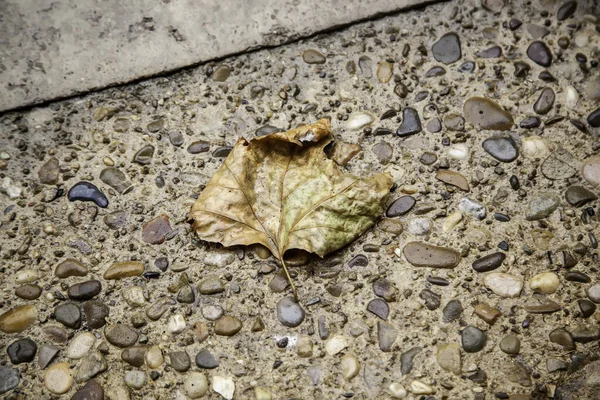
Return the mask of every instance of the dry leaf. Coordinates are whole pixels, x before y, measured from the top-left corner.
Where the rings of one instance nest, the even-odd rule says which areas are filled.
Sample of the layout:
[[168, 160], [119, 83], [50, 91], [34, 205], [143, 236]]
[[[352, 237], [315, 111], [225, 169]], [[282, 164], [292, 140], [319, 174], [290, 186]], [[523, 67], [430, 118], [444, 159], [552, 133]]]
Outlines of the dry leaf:
[[383, 173], [364, 178], [344, 173], [324, 154], [324, 147], [331, 141], [329, 120], [321, 119], [317, 123], [300, 127], [286, 132], [279, 132], [249, 140], [239, 139], [230, 154], [209, 182], [193, 206], [190, 215], [195, 230], [200, 238], [207, 241], [220, 243], [226, 246], [260, 244], [268, 248], [277, 259], [282, 260], [286, 250], [299, 249], [315, 253], [321, 257], [350, 243], [372, 226], [383, 211], [384, 200], [392, 185], [392, 179], [389, 174]]

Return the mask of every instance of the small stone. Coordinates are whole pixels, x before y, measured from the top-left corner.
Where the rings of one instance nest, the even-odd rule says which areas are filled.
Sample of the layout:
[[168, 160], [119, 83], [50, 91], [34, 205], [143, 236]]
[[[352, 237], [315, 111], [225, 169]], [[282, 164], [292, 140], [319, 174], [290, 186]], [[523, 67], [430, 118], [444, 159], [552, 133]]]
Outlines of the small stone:
[[465, 160], [469, 158], [470, 152], [469, 148], [466, 144], [462, 143], [457, 143], [448, 147], [447, 153], [449, 157], [454, 159], [461, 160]]
[[96, 342], [96, 338], [92, 333], [88, 332], [84, 332], [77, 335], [71, 342], [68, 347], [66, 351], [66, 357], [73, 359], [79, 359], [85, 357], [91, 349]]
[[102, 288], [100, 281], [96, 280], [90, 280], [83, 282], [70, 286], [68, 290], [68, 295], [71, 299], [78, 300], [90, 300], [101, 292]]
[[516, 362], [508, 362], [499, 368], [503, 374], [506, 380], [513, 383], [518, 385], [527, 387], [531, 386], [531, 378], [530, 373], [525, 366], [520, 363]]
[[24, 338], [11, 343], [7, 348], [7, 353], [10, 359], [11, 363], [15, 365], [23, 363], [27, 363], [32, 362], [34, 358], [37, 351], [37, 347], [36, 343], [32, 340], [28, 338]]
[[486, 217], [486, 210], [484, 206], [466, 197], [460, 200], [458, 209], [463, 213], [470, 214], [477, 219], [482, 220]]
[[454, 299], [448, 302], [444, 308], [442, 313], [443, 313], [442, 321], [445, 323], [449, 323], [459, 319], [463, 312], [463, 307], [460, 300]]
[[357, 376], [360, 370], [360, 364], [358, 360], [355, 356], [351, 355], [346, 355], [342, 357], [340, 365], [342, 371], [342, 375], [346, 381], [349, 381], [356, 376]]
[[169, 357], [170, 363], [174, 370], [181, 373], [188, 371], [191, 365], [189, 356], [186, 351], [176, 351], [169, 353]]
[[433, 133], [437, 133], [441, 131], [442, 127], [441, 122], [439, 118], [433, 118], [427, 123], [426, 128], [428, 132]]
[[507, 354], [512, 355], [517, 355], [520, 351], [520, 342], [519, 338], [515, 335], [510, 334], [504, 337], [501, 341], [499, 346], [502, 351]]
[[419, 298], [420, 298], [425, 301], [425, 304], [426, 308], [433, 311], [439, 308], [441, 304], [441, 296], [438, 294], [428, 289], [423, 289], [419, 294]]
[[92, 329], [97, 329], [103, 327], [109, 314], [109, 308], [104, 304], [100, 302], [96, 301], [89, 301], [83, 304], [83, 309], [87, 322], [87, 326]]
[[277, 317], [281, 324], [288, 327], [295, 327], [300, 325], [303, 321], [305, 317], [305, 312], [303, 308], [296, 302], [291, 297], [287, 297], [280, 300], [277, 304]]
[[552, 89], [547, 87], [542, 90], [540, 95], [538, 99], [535, 103], [533, 107], [534, 110], [537, 114], [544, 115], [548, 113], [551, 110], [555, 100], [555, 94]]
[[157, 133], [163, 129], [165, 125], [165, 120], [161, 118], [160, 118], [150, 122], [147, 126], [147, 130], [152, 133]]
[[96, 186], [89, 182], [81, 181], [74, 185], [69, 191], [67, 197], [70, 202], [79, 201], [90, 202], [94, 202], [98, 207], [105, 208], [107, 207], [109, 203], [107, 197]]
[[199, 285], [198, 289], [201, 294], [206, 295], [212, 295], [224, 292], [225, 290], [222, 282], [218, 276], [211, 276], [204, 279]]
[[226, 377], [215, 375], [212, 379], [212, 389], [224, 398], [228, 400], [232, 400], [234, 395], [235, 389], [235, 383], [231, 377]]
[[131, 346], [137, 342], [139, 334], [133, 329], [125, 325], [121, 324], [113, 324], [115, 325], [110, 325], [105, 328], [105, 336], [109, 343], [122, 348]]
[[203, 397], [207, 393], [208, 389], [208, 381], [205, 375], [199, 372], [192, 372], [187, 374], [186, 378], [184, 382], [184, 389], [188, 397], [192, 399], [197, 399]]
[[465, 352], [469, 353], [473, 353], [481, 351], [484, 347], [487, 340], [487, 336], [484, 332], [477, 328], [473, 326], [468, 326], [462, 331], [461, 336], [462, 346]]
[[211, 77], [214, 81], [219, 82], [225, 82], [230, 75], [231, 71], [230, 67], [226, 65], [219, 65], [214, 71]]
[[378, 64], [377, 72], [376, 75], [379, 82], [381, 83], [385, 83], [389, 82], [393, 75], [393, 65], [386, 61], [383, 61]]
[[52, 365], [46, 372], [44, 376], [44, 383], [47, 389], [53, 393], [58, 395], [63, 394], [70, 390], [73, 384], [73, 372], [70, 367], [69, 363], [64, 362]]
[[153, 346], [148, 349], [145, 356], [146, 364], [150, 369], [155, 369], [162, 365], [164, 361], [164, 357], [163, 357], [161, 349], [157, 346]]
[[224, 316], [217, 321], [214, 328], [215, 334], [223, 336], [232, 336], [239, 332], [242, 328], [242, 322], [237, 318], [230, 316]]
[[42, 293], [42, 289], [39, 285], [35, 284], [26, 284], [15, 289], [15, 295], [20, 298], [27, 300], [34, 300], [40, 297], [41, 293]]
[[408, 195], [407, 196], [403, 196], [395, 200], [388, 208], [386, 212], [386, 216], [391, 218], [400, 216], [404, 215], [410, 211], [416, 203], [416, 200], [412, 196]]
[[435, 393], [435, 390], [430, 386], [418, 380], [413, 380], [410, 384], [410, 392], [417, 395], [422, 394], [431, 394]]
[[70, 400], [104, 400], [104, 391], [101, 385], [96, 382], [95, 380], [91, 380], [76, 392]]
[[466, 178], [461, 174], [457, 172], [449, 170], [444, 169], [440, 169], [436, 174], [435, 178], [449, 185], [454, 186], [466, 192], [470, 192], [470, 187]]
[[479, 303], [475, 308], [474, 313], [479, 317], [492, 326], [502, 314], [499, 310], [491, 306], [486, 303]]
[[385, 301], [391, 302], [395, 301], [396, 295], [396, 290], [392, 283], [385, 279], [379, 279], [373, 282], [373, 290], [376, 296], [382, 297]]
[[391, 396], [395, 399], [404, 399], [408, 396], [408, 392], [401, 384], [394, 382], [389, 385], [388, 389], [389, 391]]
[[594, 314], [596, 310], [597, 306], [591, 301], [587, 299], [579, 299], [578, 301], [578, 305], [582, 315], [584, 318], [588, 318]]
[[590, 158], [583, 164], [582, 171], [582, 175], [585, 180], [590, 184], [595, 187], [600, 186], [600, 160], [600, 157]]
[[356, 131], [361, 129], [371, 124], [375, 119], [373, 115], [366, 113], [356, 113], [349, 116], [346, 126], [348, 130]]
[[164, 243], [167, 235], [172, 232], [168, 216], [163, 214], [147, 222], [143, 225], [142, 234], [142, 239], [145, 243], [154, 244], [160, 244]]
[[209, 369], [213, 369], [219, 367], [219, 362], [209, 350], [205, 349], [199, 352], [196, 356], [195, 360], [196, 364], [199, 368]]
[[[38, 355], [38, 365], [40, 369], [45, 369], [56, 356], [59, 352], [59, 348], [51, 344], [44, 344], [39, 348]], [[1, 389], [0, 392], [1, 394]]]
[[372, 67], [373, 62], [372, 62], [371, 58], [365, 55], [361, 55], [358, 61], [359, 68], [361, 73], [365, 78], [369, 79], [373, 76]]
[[518, 78], [525, 78], [529, 73], [531, 69], [530, 65], [522, 61], [516, 61], [514, 64], [514, 68], [515, 68], [514, 72], [514, 76]]
[[526, 212], [526, 219], [530, 221], [540, 220], [549, 216], [557, 209], [560, 204], [560, 199], [553, 193], [545, 192], [541, 192], [532, 197], [528, 204], [528, 208]]
[[540, 41], [533, 41], [529, 46], [527, 50], [527, 54], [530, 59], [539, 65], [545, 67], [549, 67], [552, 63], [553, 57], [548, 46], [544, 42]]
[[489, 272], [499, 268], [506, 257], [505, 253], [501, 252], [496, 252], [482, 257], [473, 262], [472, 267], [475, 271], [480, 272]]
[[146, 309], [146, 316], [154, 321], [159, 320], [169, 309], [171, 307], [175, 305], [176, 301], [169, 297], [161, 297], [156, 300], [151, 306]]
[[210, 149], [210, 143], [208, 143], [204, 141], [195, 141], [190, 144], [187, 149], [187, 152], [191, 154], [196, 154], [205, 153], [209, 151]]
[[523, 287], [523, 280], [516, 276], [504, 273], [494, 273], [496, 272], [487, 274], [484, 278], [484, 282], [485, 286], [497, 295], [502, 297], [511, 298], [519, 296], [520, 293]]
[[20, 381], [20, 371], [16, 368], [12, 368], [8, 366], [0, 366], [0, 395], [1, 395], [15, 388], [19, 385]]
[[126, 261], [124, 262], [116, 262], [111, 265], [105, 272], [103, 276], [105, 280], [111, 280], [120, 279], [124, 278], [129, 277], [141, 276], [144, 271], [144, 267], [143, 263], [136, 261]]
[[143, 165], [147, 165], [151, 163], [154, 155], [155, 150], [154, 146], [150, 145], [146, 145], [136, 152], [134, 156], [132, 161], [138, 164]]
[[398, 129], [396, 133], [397, 136], [404, 137], [412, 135], [421, 132], [422, 128], [420, 119], [418, 113], [416, 109], [409, 107], [403, 108], [403, 113], [402, 122]]
[[304, 51], [302, 57], [305, 63], [310, 64], [324, 64], [327, 60], [325, 56], [321, 53], [316, 50], [313, 49], [309, 49]]
[[531, 290], [544, 294], [550, 294], [555, 292], [560, 284], [560, 280], [556, 274], [551, 272], [546, 272], [535, 275], [529, 282], [529, 286]]
[[557, 20], [559, 21], [563, 21], [573, 16], [577, 8], [577, 1], [566, 1], [566, 2], [562, 4], [557, 13]]
[[431, 220], [428, 218], [414, 218], [409, 221], [408, 228], [408, 232], [413, 235], [420, 236], [428, 235], [430, 233], [432, 224]]
[[54, 342], [59, 343], [66, 343], [69, 338], [69, 332], [61, 326], [55, 325], [49, 325], [42, 328], [43, 332], [48, 338]]
[[413, 367], [414, 363], [414, 358], [422, 351], [422, 347], [414, 347], [401, 354], [400, 361], [401, 359], [401, 371], [402, 375], [408, 375], [411, 371]]
[[386, 321], [389, 314], [389, 306], [384, 300], [380, 299], [374, 299], [369, 302], [367, 306], [367, 310], [382, 319]]
[[181, 132], [177, 131], [171, 131], [169, 134], [169, 140], [173, 146], [178, 147], [182, 146], [184, 144], [185, 140]]
[[438, 345], [436, 355], [437, 361], [440, 367], [446, 371], [450, 372], [456, 375], [460, 375], [462, 370], [462, 363], [460, 351], [460, 346], [454, 343], [447, 343]]
[[579, 94], [576, 89], [572, 86], [567, 86], [566, 91], [564, 104], [566, 108], [573, 110], [575, 109], [579, 100]]
[[546, 365], [547, 371], [551, 373], [554, 372], [560, 371], [564, 371], [568, 369], [568, 364], [562, 360], [553, 358], [549, 358], [548, 360], [547, 358]]
[[[550, 154], [542, 164], [541, 171], [545, 177], [552, 180], [565, 179], [572, 177], [577, 173], [577, 161], [572, 154], [559, 146], [554, 152]], [[585, 179], [585, 173], [583, 173], [584, 177]]]
[[38, 314], [36, 308], [32, 305], [24, 305], [15, 307], [0, 315], [0, 330], [5, 333], [11, 333], [22, 332], [30, 326], [37, 320]]
[[462, 57], [460, 40], [458, 35], [455, 33], [447, 33], [432, 45], [432, 52], [434, 57], [436, 61], [441, 62], [445, 64], [449, 64], [453, 63], [457, 61]]
[[208, 253], [205, 257], [204, 261], [206, 265], [214, 267], [223, 268], [229, 265], [234, 262], [236, 258], [234, 253], [230, 251], [224, 250], [215, 251]]
[[255, 400], [272, 400], [272, 396], [270, 392], [267, 388], [261, 387], [255, 387], [254, 392]]
[[600, 284], [595, 284], [587, 289], [587, 295], [590, 300], [599, 305], [600, 301]]
[[103, 355], [98, 351], [91, 351], [86, 357], [82, 359], [77, 368], [77, 372], [75, 377], [75, 381], [79, 383], [86, 382], [108, 369], [108, 365]]
[[499, 161], [507, 163], [511, 162], [517, 159], [519, 155], [519, 152], [516, 145], [513, 140], [509, 137], [504, 137], [494, 136], [496, 137], [489, 138], [484, 141], [482, 145], [484, 150], [493, 157]]
[[393, 147], [389, 143], [385, 142], [379, 142], [372, 147], [372, 150], [379, 162], [383, 165], [388, 165], [391, 160], [393, 156]]
[[133, 370], [131, 371], [127, 371], [124, 376], [124, 381], [127, 386], [133, 389], [139, 390], [145, 385], [146, 381], [146, 374], [142, 371]]
[[313, 353], [313, 343], [310, 337], [306, 335], [300, 335], [298, 339], [297, 346], [297, 353], [299, 357], [306, 358], [312, 357]]
[[325, 350], [330, 357], [339, 353], [343, 350], [349, 345], [348, 341], [346, 337], [342, 335], [336, 335], [331, 338], [325, 343]]
[[490, 99], [479, 97], [472, 97], [467, 100], [463, 107], [463, 114], [466, 120], [477, 128], [484, 129], [505, 131], [511, 129], [514, 123], [512, 115]]
[[452, 249], [448, 248], [435, 246], [430, 244], [419, 242], [410, 242], [404, 246], [403, 253], [409, 263], [417, 267], [446, 268], [453, 268], [457, 266], [461, 259], [460, 255]]
[[572, 351], [576, 349], [575, 344], [571, 335], [568, 331], [563, 328], [557, 328], [549, 333], [549, 340], [553, 343], [560, 345], [563, 349], [563, 351]]
[[194, 303], [195, 299], [195, 296], [194, 291], [191, 285], [186, 285], [180, 288], [177, 296], [177, 300], [179, 303], [186, 304], [190, 304]]
[[78, 261], [70, 258], [63, 261], [56, 267], [55, 272], [55, 276], [62, 279], [70, 277], [82, 277], [88, 275], [88, 270]]
[[141, 367], [145, 362], [145, 357], [148, 350], [148, 346], [142, 345], [136, 345], [129, 347], [125, 348], [121, 353], [122, 360], [135, 367]]
[[105, 215], [104, 220], [105, 224], [111, 229], [116, 230], [126, 228], [128, 225], [128, 219], [129, 217], [127, 212], [120, 210], [109, 214]]
[[79, 308], [76, 304], [72, 303], [65, 303], [67, 304], [62, 304], [56, 307], [54, 311], [55, 319], [66, 327], [74, 329], [78, 329], [81, 324], [81, 318], [82, 316]]
[[172, 334], [176, 334], [180, 333], [184, 331], [186, 327], [186, 323], [184, 318], [183, 315], [179, 314], [173, 314], [169, 319], [167, 326], [167, 331]]
[[477, 57], [487, 59], [494, 58], [498, 58], [502, 56], [502, 51], [501, 47], [497, 46], [493, 46], [491, 47], [477, 52]]
[[58, 183], [59, 171], [59, 163], [58, 158], [52, 157], [38, 170], [38, 178], [42, 184], [52, 185], [56, 185]]
[[140, 307], [145, 305], [146, 301], [144, 293], [144, 289], [140, 286], [131, 286], [133, 287], [126, 288], [123, 292], [123, 297], [127, 304], [133, 307]]
[[114, 167], [107, 167], [101, 171], [100, 176], [100, 180], [120, 194], [125, 194], [132, 190], [133, 186], [126, 175], [120, 170]]
[[565, 193], [565, 198], [568, 203], [574, 206], [581, 207], [589, 202], [597, 200], [598, 198], [594, 193], [582, 186], [573, 185], [568, 188]]

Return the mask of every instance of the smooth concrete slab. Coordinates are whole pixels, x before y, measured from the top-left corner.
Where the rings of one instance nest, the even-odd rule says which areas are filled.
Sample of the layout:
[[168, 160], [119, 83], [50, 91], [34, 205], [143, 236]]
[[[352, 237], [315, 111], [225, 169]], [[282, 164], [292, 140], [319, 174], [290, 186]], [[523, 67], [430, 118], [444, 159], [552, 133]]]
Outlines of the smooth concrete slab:
[[426, 3], [422, 0], [208, 0], [66, 0], [50, 1], [28, 0], [0, 0], [0, 111], [26, 106], [155, 75], [260, 47], [277, 45], [356, 21]]

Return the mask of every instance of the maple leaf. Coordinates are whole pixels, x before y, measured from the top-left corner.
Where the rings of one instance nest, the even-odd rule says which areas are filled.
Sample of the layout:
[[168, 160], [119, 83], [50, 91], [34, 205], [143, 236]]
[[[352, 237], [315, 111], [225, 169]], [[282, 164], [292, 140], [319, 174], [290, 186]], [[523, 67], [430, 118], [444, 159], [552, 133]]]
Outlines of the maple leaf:
[[382, 213], [385, 199], [392, 185], [392, 177], [386, 173], [380, 173], [366, 178], [344, 173], [325, 155], [324, 148], [331, 141], [329, 120], [321, 119], [314, 124], [247, 140], [243, 138], [239, 139], [233, 149], [199, 196], [189, 213], [193, 228], [201, 239], [211, 242], [217, 242], [227, 246], [261, 244], [267, 247], [282, 263], [295, 295], [296, 291], [284, 261], [284, 253], [295, 248], [315, 253], [321, 257], [350, 243], [371, 227]]

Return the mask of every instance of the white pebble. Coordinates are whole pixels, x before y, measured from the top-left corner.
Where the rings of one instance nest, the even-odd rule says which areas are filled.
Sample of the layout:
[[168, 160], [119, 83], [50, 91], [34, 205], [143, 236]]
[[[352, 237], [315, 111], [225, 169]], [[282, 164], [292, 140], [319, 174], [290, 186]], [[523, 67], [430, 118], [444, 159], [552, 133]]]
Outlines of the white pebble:
[[225, 377], [214, 375], [212, 382], [212, 390], [224, 397], [225, 399], [229, 400], [233, 399], [234, 391], [235, 393], [235, 383], [231, 377]]
[[168, 323], [167, 330], [172, 334], [177, 334], [182, 332], [186, 327], [186, 323], [184, 317], [180, 314], [175, 314], [170, 317]]
[[352, 130], [359, 130], [366, 126], [370, 124], [374, 121], [374, 117], [372, 115], [365, 113], [355, 113], [350, 116], [347, 122], [347, 129]]
[[0, 187], [0, 191], [6, 194], [9, 198], [14, 200], [19, 198], [21, 194], [21, 188], [15, 185], [13, 185], [12, 181], [9, 177], [5, 177]]
[[129, 387], [135, 389], [141, 389], [145, 384], [146, 380], [146, 376], [144, 372], [136, 370], [132, 370], [134, 371], [129, 371], [125, 373], [124, 380], [125, 384]]
[[147, 352], [145, 357], [147, 366], [151, 369], [155, 369], [162, 365], [164, 361], [164, 357], [163, 357], [161, 349], [157, 346], [152, 346]]
[[450, 231], [462, 220], [463, 216], [461, 212], [457, 211], [456, 211], [446, 217], [442, 226], [443, 231], [446, 232]]
[[325, 347], [326, 352], [331, 356], [339, 353], [348, 346], [348, 341], [346, 337], [342, 335], [335, 335], [326, 342]]
[[14, 280], [16, 284], [30, 283], [35, 281], [39, 279], [39, 275], [38, 271], [34, 270], [21, 270], [16, 273], [15, 276]]
[[407, 391], [401, 384], [394, 382], [389, 385], [389, 388], [390, 394], [393, 398], [398, 399], [404, 399], [408, 396], [408, 392]]
[[346, 355], [342, 357], [341, 364], [342, 374], [345, 380], [349, 381], [353, 378], [358, 375], [360, 368], [360, 364], [358, 360], [355, 356], [351, 355]]
[[204, 396], [208, 389], [208, 381], [205, 375], [199, 372], [192, 372], [187, 374], [187, 376], [184, 382], [184, 389], [188, 397], [192, 399], [196, 399]]
[[579, 99], [579, 95], [575, 88], [572, 86], [567, 86], [566, 90], [565, 101], [565, 107], [569, 108], [570, 109], [574, 109], [577, 104]]
[[141, 307], [145, 305], [146, 301], [143, 288], [139, 286], [132, 286], [132, 287], [125, 289], [123, 293], [123, 297], [128, 304], [132, 307]]
[[415, 218], [410, 220], [408, 226], [408, 232], [414, 235], [426, 235], [430, 233], [431, 227], [431, 220], [428, 218]]
[[69, 363], [58, 363], [51, 366], [46, 372], [44, 376], [44, 383], [46, 387], [50, 391], [55, 394], [62, 394], [66, 393], [70, 389], [73, 384], [73, 372], [70, 367]]
[[415, 380], [411, 382], [410, 387], [410, 391], [414, 394], [431, 394], [435, 393], [435, 390], [430, 386], [420, 381], [416, 380]]
[[223, 268], [234, 262], [235, 258], [235, 254], [233, 252], [225, 250], [220, 250], [209, 253], [205, 256], [204, 263], [209, 266]]
[[96, 340], [95, 336], [89, 332], [84, 332], [76, 336], [71, 342], [69, 346], [66, 351], [66, 357], [73, 359], [78, 359], [82, 358], [87, 355], [93, 346]]
[[530, 136], [521, 140], [522, 152], [525, 157], [530, 158], [541, 158], [549, 155], [550, 151], [546, 143], [541, 137], [537, 136]]
[[519, 296], [520, 293], [523, 287], [523, 280], [519, 277], [504, 273], [489, 273], [484, 278], [484, 284], [497, 295], [502, 297], [511, 298]]
[[120, 384], [119, 385], [110, 387], [106, 390], [106, 394], [105, 398], [107, 399], [114, 400], [130, 400], [130, 394], [128, 388]]
[[256, 387], [254, 393], [255, 391], [255, 400], [272, 400], [272, 395], [269, 390], [263, 387]]
[[459, 207], [458, 207], [461, 212], [470, 214], [474, 217], [480, 220], [484, 219], [486, 215], [486, 210], [484, 206], [466, 197], [461, 199], [459, 203]]
[[560, 284], [560, 280], [556, 274], [551, 272], [546, 272], [535, 275], [529, 282], [529, 287], [534, 291], [544, 294], [551, 294], [555, 292]]
[[448, 157], [455, 159], [462, 160], [468, 159], [470, 152], [469, 148], [466, 144], [462, 143], [457, 143], [452, 145], [448, 148], [447, 153]]

